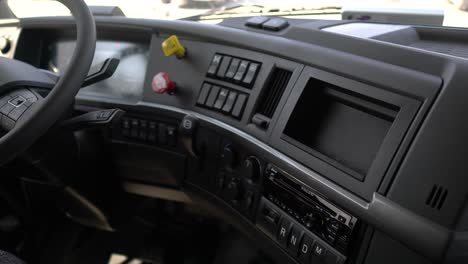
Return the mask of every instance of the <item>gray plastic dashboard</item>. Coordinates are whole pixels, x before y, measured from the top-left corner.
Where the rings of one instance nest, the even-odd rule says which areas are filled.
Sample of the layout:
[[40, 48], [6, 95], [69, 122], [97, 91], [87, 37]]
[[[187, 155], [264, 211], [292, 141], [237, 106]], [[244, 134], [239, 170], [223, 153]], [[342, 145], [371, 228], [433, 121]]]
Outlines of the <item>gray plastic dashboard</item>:
[[[468, 186], [464, 185], [468, 166], [466, 160], [468, 123], [463, 120], [468, 107], [465, 102], [468, 92], [466, 88], [468, 65], [466, 59], [409, 47], [404, 45], [337, 34], [320, 30], [343, 22], [290, 20], [291, 26], [278, 33], [244, 27], [244, 19], [230, 19], [217, 26], [181, 21], [162, 21], [116, 18], [96, 18], [102, 38], [125, 39], [128, 31], [137, 37], [132, 40], [146, 42], [150, 46], [149, 59], [142, 96], [134, 101], [80, 94], [77, 101], [79, 105], [98, 107], [120, 107], [150, 115], [165, 114], [180, 118], [187, 114], [196, 115], [204, 125], [243, 146], [251, 153], [280, 167], [377, 230], [396, 240], [434, 262], [462, 262], [466, 257], [460, 248], [466, 247], [466, 242], [462, 235], [467, 226], [464, 217]], [[285, 140], [283, 133], [292, 112], [310, 78], [336, 86], [340, 96], [377, 104], [398, 113], [391, 117], [393, 123], [383, 144], [387, 145], [363, 176], [351, 177], [341, 166], [333, 166], [323, 158]], [[253, 88], [244, 88], [207, 76], [206, 72], [215, 53], [261, 62], [261, 67]], [[249, 95], [241, 119], [236, 119], [196, 105], [200, 91], [205, 81]], [[292, 72], [289, 82], [267, 129], [259, 129], [251, 121], [271, 72], [277, 66]], [[73, 24], [66, 18], [38, 18], [9, 23], [1, 26], [20, 27], [23, 33], [29, 30], [50, 30], [59, 32], [69, 30]], [[153, 75], [161, 71], [168, 72], [179, 86], [179, 93], [173, 96], [153, 94], [150, 84]], [[171, 34], [177, 34], [188, 50], [189, 56], [183, 60], [164, 57], [160, 49], [161, 41]], [[428, 201], [435, 188], [448, 192], [442, 207], [434, 208]], [[431, 29], [431, 39], [447, 35], [460, 38], [466, 33], [456, 29]], [[422, 32], [428, 32], [428, 28], [402, 27]]]

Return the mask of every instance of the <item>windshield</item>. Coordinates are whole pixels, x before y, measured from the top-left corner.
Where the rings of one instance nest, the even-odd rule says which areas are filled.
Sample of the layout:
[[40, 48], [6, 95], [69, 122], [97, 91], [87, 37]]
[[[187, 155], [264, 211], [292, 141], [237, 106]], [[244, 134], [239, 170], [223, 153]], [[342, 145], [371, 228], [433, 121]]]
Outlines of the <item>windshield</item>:
[[[279, 16], [301, 18], [332, 19], [336, 20], [347, 19], [376, 20], [378, 22], [396, 22], [412, 24], [420, 24], [441, 25], [455, 27], [468, 27], [468, 0], [85, 0], [89, 6], [118, 6], [127, 17], [155, 19], [182, 19], [209, 22], [217, 22], [227, 17], [264, 15], [271, 16]], [[58, 2], [47, 0], [8, 0], [8, 4], [17, 17], [52, 16], [70, 15], [68, 10]], [[397, 16], [392, 19], [387, 18], [387, 12], [405, 13], [406, 18]], [[427, 16], [439, 17], [437, 23], [428, 22]], [[368, 13], [359, 14], [359, 12], [373, 12], [374, 16], [370, 19]], [[415, 18], [419, 15], [425, 19]], [[349, 13], [358, 15], [343, 15]], [[408, 19], [412, 15], [414, 19]], [[385, 13], [384, 17], [381, 12]]]

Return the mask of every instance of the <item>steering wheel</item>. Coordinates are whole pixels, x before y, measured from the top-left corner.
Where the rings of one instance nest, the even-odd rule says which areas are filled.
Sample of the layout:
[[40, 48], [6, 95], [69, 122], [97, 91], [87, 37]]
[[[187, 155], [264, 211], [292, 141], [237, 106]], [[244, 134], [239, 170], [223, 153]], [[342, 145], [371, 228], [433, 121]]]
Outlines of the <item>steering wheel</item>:
[[[46, 73], [28, 64], [12, 59], [0, 58], [0, 128], [7, 132], [0, 139], [0, 166], [24, 151], [28, 148], [43, 135], [70, 109], [79, 90], [89, 71], [94, 55], [96, 43], [96, 30], [94, 18], [84, 0], [57, 0], [66, 6], [71, 12], [76, 22], [77, 41], [75, 49], [68, 66], [62, 73], [57, 83]], [[54, 87], [47, 96], [43, 97], [32, 88], [49, 88]]]

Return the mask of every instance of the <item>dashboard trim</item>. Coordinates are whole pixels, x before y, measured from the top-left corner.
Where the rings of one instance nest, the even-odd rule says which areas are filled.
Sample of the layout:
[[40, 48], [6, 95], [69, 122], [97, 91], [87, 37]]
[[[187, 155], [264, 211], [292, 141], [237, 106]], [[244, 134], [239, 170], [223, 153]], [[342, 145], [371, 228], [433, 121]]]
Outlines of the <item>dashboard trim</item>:
[[[444, 227], [412, 212], [391, 201], [378, 193], [374, 193], [370, 202], [366, 202], [362, 199], [293, 160], [287, 156], [241, 130], [210, 117], [192, 111], [154, 103], [140, 101], [135, 105], [131, 105], [120, 102], [121, 107], [126, 108], [130, 107], [137, 111], [157, 110], [178, 115], [182, 117], [188, 114], [194, 115], [204, 124], [228, 132], [238, 140], [248, 142], [246, 145], [254, 145], [261, 149], [264, 157], [295, 176], [297, 180], [315, 189], [360, 219], [404, 244], [412, 249], [434, 261], [441, 261], [444, 257], [445, 251], [451, 239], [452, 232]], [[79, 96], [78, 101], [86, 101], [88, 105], [94, 101], [101, 107], [106, 106], [91, 97]], [[115, 101], [113, 107], [120, 103]]]

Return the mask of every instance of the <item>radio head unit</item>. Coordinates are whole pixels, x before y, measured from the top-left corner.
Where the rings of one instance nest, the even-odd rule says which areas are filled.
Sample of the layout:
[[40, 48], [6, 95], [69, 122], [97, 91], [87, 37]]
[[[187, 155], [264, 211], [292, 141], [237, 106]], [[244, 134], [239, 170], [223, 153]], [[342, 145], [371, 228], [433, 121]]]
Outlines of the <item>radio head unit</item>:
[[358, 219], [344, 210], [336, 206], [315, 191], [278, 168], [270, 164], [265, 170], [264, 187], [263, 196], [316, 236], [344, 255], [346, 255], [353, 231], [356, 226]]

